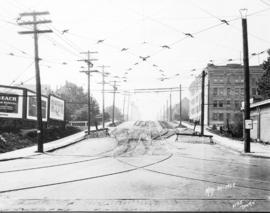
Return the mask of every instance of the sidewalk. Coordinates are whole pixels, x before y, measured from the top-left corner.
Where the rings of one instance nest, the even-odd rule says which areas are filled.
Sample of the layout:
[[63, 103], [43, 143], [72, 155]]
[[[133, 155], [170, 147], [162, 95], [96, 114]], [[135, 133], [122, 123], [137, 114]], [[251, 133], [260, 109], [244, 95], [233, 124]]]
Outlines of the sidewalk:
[[[44, 144], [44, 152], [52, 151], [78, 142], [84, 139], [85, 137], [85, 132], [83, 131], [78, 133], [50, 142]], [[39, 155], [41, 154], [39, 153], [37, 153], [37, 145], [36, 145], [29, 147], [12, 151], [10, 152], [0, 154], [0, 161], [4, 161], [18, 159], [32, 156]]]
[[[269, 158], [270, 160], [270, 145], [263, 145], [265, 144], [251, 142], [250, 146], [251, 152], [249, 153], [244, 153], [244, 142], [242, 141], [229, 138], [218, 135], [208, 131], [206, 128], [204, 131], [206, 135], [211, 135], [213, 136], [213, 140], [214, 142], [227, 148], [237, 152], [241, 154], [241, 155], [248, 156], [264, 158]], [[185, 122], [182, 122], [183, 124], [189, 128], [193, 129], [194, 126], [189, 124]], [[196, 131], [200, 131], [200, 126], [196, 126]]]

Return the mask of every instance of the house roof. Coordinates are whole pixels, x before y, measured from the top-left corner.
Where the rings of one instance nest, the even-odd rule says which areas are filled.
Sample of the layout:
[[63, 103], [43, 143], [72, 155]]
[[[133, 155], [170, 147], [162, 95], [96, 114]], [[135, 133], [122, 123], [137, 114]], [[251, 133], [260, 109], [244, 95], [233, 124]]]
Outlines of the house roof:
[[258, 102], [257, 102], [250, 104], [250, 108], [255, 108], [256, 107], [265, 105], [270, 104], [270, 99], [266, 99], [266, 100]]

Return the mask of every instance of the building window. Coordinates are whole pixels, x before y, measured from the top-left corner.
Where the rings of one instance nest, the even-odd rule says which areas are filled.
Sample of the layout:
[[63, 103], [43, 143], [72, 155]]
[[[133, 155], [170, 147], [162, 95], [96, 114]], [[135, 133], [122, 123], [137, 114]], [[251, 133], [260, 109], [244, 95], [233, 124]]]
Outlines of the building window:
[[213, 107], [215, 107], [216, 109], [217, 105], [217, 101], [215, 99], [213, 102]]
[[219, 121], [223, 121], [224, 120], [224, 116], [223, 113], [219, 113]]
[[218, 89], [217, 88], [213, 88], [213, 96], [217, 96], [217, 93]]
[[223, 106], [223, 101], [219, 101], [219, 107], [222, 108]]
[[223, 88], [219, 88], [219, 95], [223, 95]]
[[241, 88], [241, 95], [244, 96], [244, 88]]
[[255, 96], [256, 94], [256, 88], [252, 88], [252, 95]]
[[213, 113], [213, 120], [218, 120], [218, 116], [217, 113]]
[[254, 78], [251, 79], [251, 84], [254, 85], [256, 85], [256, 79]]
[[231, 88], [227, 88], [227, 96], [230, 96], [231, 94]]
[[229, 122], [231, 118], [231, 114], [230, 113], [226, 113], [226, 117]]
[[235, 88], [235, 94], [237, 97], [240, 93], [240, 88]]
[[227, 100], [226, 104], [228, 105], [226, 106], [230, 106], [231, 105], [230, 100]]
[[235, 109], [239, 109], [240, 107], [240, 103], [237, 99], [235, 102]]

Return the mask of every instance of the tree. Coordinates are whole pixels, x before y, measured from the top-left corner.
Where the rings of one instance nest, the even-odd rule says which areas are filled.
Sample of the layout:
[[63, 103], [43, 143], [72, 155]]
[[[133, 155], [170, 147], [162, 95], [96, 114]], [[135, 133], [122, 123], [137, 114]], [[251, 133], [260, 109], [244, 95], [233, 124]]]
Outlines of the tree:
[[[84, 93], [83, 88], [84, 87], [80, 87], [73, 83], [66, 81], [64, 86], [62, 86], [58, 89], [57, 89], [55, 93], [66, 101], [66, 119], [69, 120], [87, 120], [88, 111], [87, 104], [87, 93]], [[98, 113], [99, 115], [99, 106], [96, 100], [92, 97], [90, 99], [91, 107], [90, 112], [91, 110], [91, 123], [94, 123], [95, 118]]]
[[266, 52], [268, 52], [268, 56], [267, 60], [263, 62], [263, 68], [265, 71], [261, 78], [260, 79], [258, 83], [258, 94], [262, 96], [263, 99], [269, 99], [270, 97], [270, 49]]
[[[114, 116], [115, 122], [116, 120], [121, 121], [123, 120], [123, 116], [120, 109], [116, 107], [115, 108]], [[110, 107], [106, 107], [105, 111], [109, 114], [110, 119], [112, 119], [113, 106], [108, 106]]]
[[107, 112], [105, 112], [104, 115], [104, 119], [105, 121], [109, 121], [110, 119], [110, 114]]

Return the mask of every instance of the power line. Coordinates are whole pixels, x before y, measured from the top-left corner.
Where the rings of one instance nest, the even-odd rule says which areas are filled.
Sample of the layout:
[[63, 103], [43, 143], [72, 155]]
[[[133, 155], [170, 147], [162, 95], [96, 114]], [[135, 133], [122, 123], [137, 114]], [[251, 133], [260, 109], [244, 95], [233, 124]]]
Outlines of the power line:
[[46, 36], [47, 39], [55, 46], [56, 46], [61, 49], [66, 51], [74, 56], [78, 57], [79, 53], [78, 55], [78, 52], [73, 49], [71, 50], [66, 47], [62, 44], [51, 37], [50, 36]]
[[14, 84], [15, 84], [16, 81], [24, 74], [25, 74], [25, 72], [29, 70], [30, 66], [31, 68], [34, 63], [34, 61], [32, 61], [18, 76], [8, 85], [10, 86]]
[[[208, 31], [212, 29], [222, 25], [226, 23], [224, 23], [223, 22], [218, 24], [212, 25], [210, 26], [200, 30], [193, 33], [192, 34], [192, 35], [196, 35], [201, 33], [204, 32]], [[247, 15], [248, 16], [252, 16], [266, 11], [270, 10], [270, 7], [265, 9], [257, 11], [256, 11]], [[176, 42], [171, 43], [170, 46], [172, 46], [180, 42], [184, 41], [187, 37], [184, 37], [180, 39], [175, 41]], [[236, 17], [238, 18], [229, 19], [228, 22], [232, 22], [240, 19], [240, 17]], [[164, 49], [162, 49], [158, 51], [151, 55], [152, 56], [153, 56], [161, 52], [162, 51], [164, 51]]]
[[270, 4], [262, 0], [259, 0], [264, 4], [270, 6]]
[[76, 45], [71, 41], [65, 38], [61, 35], [60, 31], [53, 26], [52, 25], [52, 29], [54, 29], [54, 34], [59, 38], [62, 40], [68, 45], [72, 48], [77, 52], [78, 52], [78, 53], [82, 51], [82, 49]]

